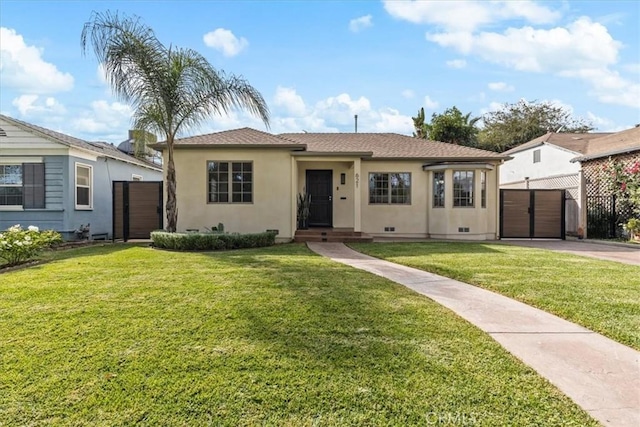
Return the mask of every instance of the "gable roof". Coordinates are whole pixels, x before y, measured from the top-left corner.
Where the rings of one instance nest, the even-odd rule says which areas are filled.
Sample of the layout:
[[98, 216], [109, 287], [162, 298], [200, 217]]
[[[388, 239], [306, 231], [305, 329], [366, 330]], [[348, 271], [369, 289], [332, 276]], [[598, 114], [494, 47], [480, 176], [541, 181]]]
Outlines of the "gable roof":
[[610, 133], [563, 133], [549, 132], [544, 135], [522, 144], [504, 152], [507, 155], [513, 154], [542, 145], [548, 144], [553, 145], [578, 154], [583, 154], [586, 152], [589, 141], [603, 137], [612, 134]]
[[583, 161], [620, 154], [640, 151], [640, 125], [636, 127], [602, 137], [589, 142], [583, 156], [577, 157], [571, 161]]
[[307, 151], [318, 153], [366, 153], [372, 158], [386, 159], [387, 158], [406, 159], [410, 158], [448, 160], [466, 160], [470, 159], [477, 160], [500, 160], [509, 157], [502, 154], [454, 144], [425, 140], [394, 133], [286, 133], [278, 135], [285, 139], [306, 145]]
[[[282, 148], [311, 153], [330, 154], [358, 155], [369, 158], [422, 159], [453, 160], [501, 160], [509, 157], [503, 154], [457, 145], [433, 141], [421, 140], [403, 135], [392, 133], [287, 133], [276, 135], [245, 127], [237, 129], [184, 138], [176, 139], [174, 147], [179, 148], [195, 148], [208, 147], [231, 148]], [[166, 148], [166, 141], [151, 146], [160, 149]]]
[[58, 132], [49, 129], [25, 122], [0, 114], [0, 119], [4, 120], [28, 132], [33, 133], [57, 143], [70, 147], [92, 152], [100, 156], [107, 157], [129, 163], [159, 171], [162, 171], [158, 166], [146, 161], [135, 158], [120, 151], [114, 146], [105, 142], [89, 142]]
[[[257, 147], [271, 147], [292, 148], [305, 149], [304, 145], [283, 139], [269, 133], [246, 127], [238, 129], [228, 130], [212, 133], [176, 139], [173, 146], [179, 148], [194, 148], [206, 146], [224, 146], [225, 148], [238, 147], [246, 148]], [[156, 144], [150, 146], [159, 149], [166, 148], [166, 140]]]

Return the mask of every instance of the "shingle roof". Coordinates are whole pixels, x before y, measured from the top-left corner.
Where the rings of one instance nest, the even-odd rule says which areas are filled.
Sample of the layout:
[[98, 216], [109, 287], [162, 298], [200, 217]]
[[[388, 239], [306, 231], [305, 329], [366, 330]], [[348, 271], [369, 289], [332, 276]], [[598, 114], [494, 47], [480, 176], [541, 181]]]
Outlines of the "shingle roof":
[[640, 127], [635, 127], [619, 132], [615, 133], [590, 141], [589, 142], [583, 156], [577, 157], [572, 161], [581, 161], [609, 156], [619, 154], [631, 152], [640, 151]]
[[[418, 139], [394, 133], [287, 133], [275, 135], [245, 127], [245, 128], [230, 130], [190, 137], [177, 139], [175, 143], [175, 148], [196, 148], [205, 146], [232, 147], [263, 147], [286, 148], [314, 153], [334, 154], [345, 153], [353, 154], [357, 153], [364, 157], [379, 158], [408, 158], [450, 160], [482, 159], [493, 160], [504, 159], [508, 157], [502, 154], [468, 147], [445, 143]], [[167, 143], [163, 142], [152, 146], [159, 149], [165, 148]]]
[[146, 161], [138, 159], [121, 152], [113, 145], [103, 142], [89, 142], [58, 132], [39, 126], [21, 121], [1, 114], [0, 118], [21, 128], [27, 131], [38, 134], [46, 138], [70, 147], [73, 147], [93, 152], [101, 156], [107, 157], [122, 161], [157, 170], [162, 170], [158, 166]]
[[[300, 145], [283, 139], [269, 133], [246, 127], [243, 128], [223, 131], [190, 137], [176, 139], [174, 143], [174, 147], [193, 147], [209, 145], [218, 146], [278, 146], [289, 147], [293, 145]], [[166, 147], [166, 141], [155, 144], [155, 147], [161, 148]], [[304, 150], [304, 145], [299, 147]]]
[[369, 152], [372, 158], [410, 158], [447, 160], [478, 159], [506, 159], [505, 155], [493, 152], [447, 143], [419, 139], [394, 133], [286, 133], [278, 135], [282, 138], [295, 142], [306, 145], [309, 152], [328, 153], [340, 153]]
[[584, 154], [590, 141], [596, 139], [612, 134], [610, 133], [561, 133], [549, 132], [544, 135], [515, 147], [503, 153], [509, 155], [545, 144], [551, 144], [579, 154]]

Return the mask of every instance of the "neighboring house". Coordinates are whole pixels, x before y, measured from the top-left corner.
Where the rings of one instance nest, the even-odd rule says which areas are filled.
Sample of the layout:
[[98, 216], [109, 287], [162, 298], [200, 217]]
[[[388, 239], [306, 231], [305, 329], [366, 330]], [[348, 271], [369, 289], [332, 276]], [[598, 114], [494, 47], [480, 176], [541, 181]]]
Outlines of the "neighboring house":
[[500, 189], [565, 189], [567, 199], [565, 229], [568, 234], [577, 234], [578, 230], [581, 204], [579, 186], [580, 188], [580, 165], [571, 161], [576, 157], [585, 154], [588, 146], [591, 141], [610, 135], [610, 133], [559, 133], [549, 132], [549, 133], [513, 148], [503, 153], [511, 157], [500, 169]]
[[[129, 130], [127, 140], [123, 141], [117, 145], [117, 149], [126, 154], [133, 156], [135, 156], [136, 152], [135, 141], [135, 133], [138, 132], [142, 134], [142, 131]], [[145, 145], [144, 150], [144, 160], [151, 163], [158, 165], [160, 168], [162, 165], [162, 160], [161, 153], [153, 149], [147, 145]], [[148, 144], [157, 142], [155, 135], [148, 133], [143, 133], [148, 136]]]
[[137, 180], [162, 181], [162, 171], [160, 167], [124, 154], [112, 145], [102, 142], [92, 143], [5, 116], [0, 114], [0, 231], [18, 223], [24, 226], [34, 225], [44, 229], [52, 229], [61, 233], [65, 239], [74, 239], [80, 226], [90, 224], [89, 235], [105, 234], [110, 237], [112, 230], [112, 182]]
[[580, 166], [583, 187], [581, 192], [587, 208], [582, 211], [580, 221], [585, 231], [587, 236], [594, 238], [611, 238], [620, 237], [622, 230], [621, 225], [633, 216], [630, 206], [622, 201], [614, 199], [606, 183], [606, 166], [611, 158], [626, 167], [630, 167], [633, 163], [640, 162], [640, 125], [633, 128], [590, 141], [582, 154], [572, 160], [576, 166]]
[[[377, 236], [487, 240], [498, 238], [498, 167], [507, 157], [501, 154], [445, 143], [428, 141], [390, 133], [335, 133], [317, 134], [307, 133], [274, 135], [248, 128], [243, 128], [176, 140], [174, 153], [177, 181], [178, 231], [210, 228], [221, 222], [229, 232], [257, 232], [277, 229], [279, 241], [289, 241], [294, 238], [297, 228], [297, 194], [308, 192], [311, 196], [311, 215], [308, 226], [345, 230]], [[166, 145], [160, 143], [154, 147], [163, 150], [165, 163], [167, 154]]]

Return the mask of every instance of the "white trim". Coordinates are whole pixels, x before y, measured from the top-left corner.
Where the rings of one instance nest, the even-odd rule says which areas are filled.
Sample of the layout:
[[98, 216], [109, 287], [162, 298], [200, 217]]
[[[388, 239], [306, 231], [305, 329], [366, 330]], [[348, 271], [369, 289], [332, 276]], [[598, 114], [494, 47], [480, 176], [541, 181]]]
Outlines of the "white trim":
[[142, 175], [136, 174], [132, 174], [132, 181], [143, 181], [144, 179]]
[[12, 157], [3, 155], [0, 159], [0, 164], [8, 164], [12, 165], [15, 164], [32, 163], [43, 163], [43, 157]]
[[430, 164], [426, 164], [421, 167], [425, 171], [430, 171], [455, 170], [462, 170], [460, 169], [469, 170], [494, 170], [495, 166], [489, 163], [468, 163], [461, 162], [457, 163], [452, 163]]
[[[93, 210], [93, 190], [94, 186], [93, 177], [93, 166], [77, 162], [75, 162], [74, 169], [74, 188], [75, 210]], [[89, 205], [78, 205], [77, 194], [78, 185], [77, 180], [78, 177], [77, 174], [78, 167], [81, 167], [89, 169], [89, 177], [90, 183], [88, 187], [89, 189]]]

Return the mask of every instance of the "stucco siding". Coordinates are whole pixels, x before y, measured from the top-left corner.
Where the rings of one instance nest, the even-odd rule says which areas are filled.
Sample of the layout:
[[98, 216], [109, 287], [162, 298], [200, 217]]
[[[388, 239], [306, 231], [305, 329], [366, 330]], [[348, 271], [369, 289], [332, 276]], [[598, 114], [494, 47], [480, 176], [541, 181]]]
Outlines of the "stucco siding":
[[[500, 184], [506, 184], [523, 181], [527, 178], [531, 180], [553, 176], [572, 174], [577, 174], [580, 169], [579, 164], [570, 162], [579, 154], [574, 152], [559, 148], [555, 146], [547, 144], [528, 149], [511, 155], [513, 159], [507, 161], [501, 166], [500, 179]], [[540, 150], [540, 162], [534, 163], [533, 160], [535, 150]]]
[[[362, 205], [362, 231], [375, 236], [392, 236], [427, 237], [428, 233], [427, 221], [428, 173], [422, 170], [422, 162], [410, 161], [367, 161], [362, 163], [361, 169], [360, 186]], [[411, 174], [411, 204], [369, 204], [369, 173], [400, 173], [407, 172]], [[386, 227], [394, 228], [394, 231], [385, 231]]]
[[[474, 207], [455, 207], [453, 200], [453, 169], [444, 170], [445, 176], [445, 206], [441, 208], [432, 208], [432, 201], [433, 195], [432, 188], [429, 189], [429, 204], [430, 208], [429, 223], [429, 234], [431, 238], [446, 239], [474, 239], [478, 240], [495, 239], [497, 235], [498, 187], [498, 170], [472, 169], [474, 173]], [[481, 199], [481, 185], [480, 174], [483, 170], [486, 174], [486, 181], [487, 192], [486, 207], [482, 208]], [[429, 172], [429, 181], [433, 182], [433, 172]], [[458, 168], [454, 170], [462, 170], [465, 168]]]
[[[294, 227], [291, 214], [294, 197], [291, 184], [292, 165], [289, 151], [274, 149], [226, 150], [207, 149], [196, 150], [183, 149], [177, 151], [175, 159], [178, 205], [178, 231], [184, 231], [188, 229], [196, 229], [204, 231], [223, 222], [226, 232], [253, 233], [273, 229], [279, 231], [278, 239], [292, 239], [292, 231]], [[253, 176], [253, 203], [208, 203], [208, 176], [207, 161], [252, 162]]]

